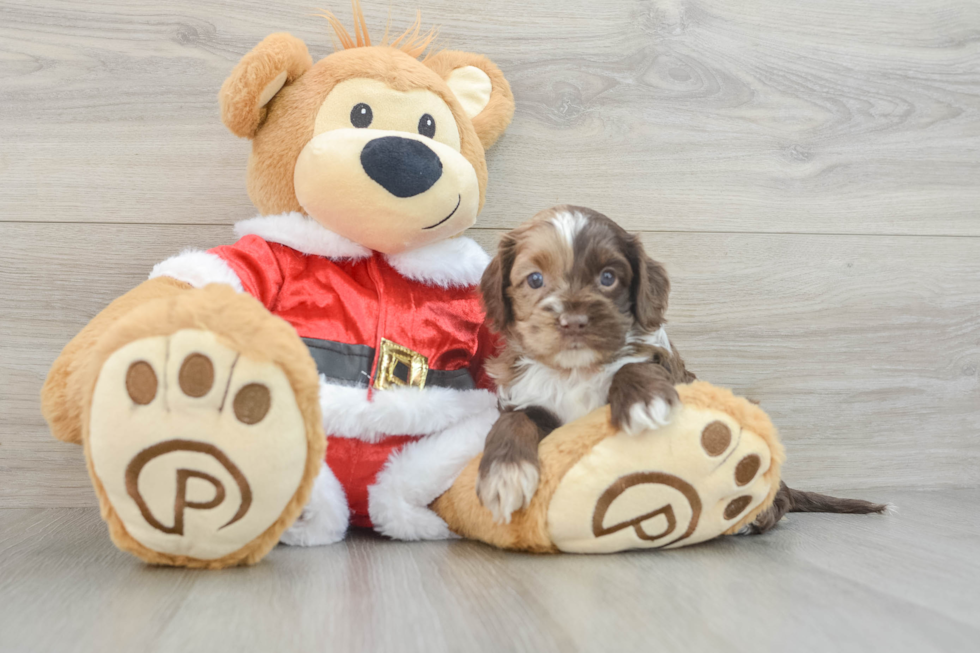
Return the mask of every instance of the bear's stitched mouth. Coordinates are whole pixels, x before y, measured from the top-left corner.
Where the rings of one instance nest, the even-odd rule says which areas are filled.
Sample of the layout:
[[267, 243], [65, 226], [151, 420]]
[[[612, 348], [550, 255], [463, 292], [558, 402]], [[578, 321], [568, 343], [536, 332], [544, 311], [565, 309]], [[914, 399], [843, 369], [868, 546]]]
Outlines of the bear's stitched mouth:
[[443, 219], [436, 223], [427, 227], [424, 227], [423, 230], [427, 230], [435, 228], [444, 223], [452, 217], [458, 209], [461, 203], [461, 195], [462, 194], [458, 195], [458, 199], [456, 207], [452, 211], [452, 212]]

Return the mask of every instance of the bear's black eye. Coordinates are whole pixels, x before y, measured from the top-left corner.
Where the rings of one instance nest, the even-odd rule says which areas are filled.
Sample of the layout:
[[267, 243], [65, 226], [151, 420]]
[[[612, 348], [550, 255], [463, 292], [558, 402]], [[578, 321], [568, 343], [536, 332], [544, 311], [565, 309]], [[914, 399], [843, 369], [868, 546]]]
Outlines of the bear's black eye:
[[364, 103], [359, 103], [353, 107], [350, 116], [350, 120], [352, 125], [357, 128], [365, 128], [369, 126], [373, 119], [373, 113], [371, 107]]
[[544, 283], [543, 275], [539, 272], [534, 272], [528, 275], [527, 280], [528, 285], [533, 289], [538, 289], [542, 287]]
[[606, 270], [601, 273], [600, 278], [600, 284], [605, 287], [610, 287], [614, 285], [616, 281], [616, 277], [614, 273], [610, 270]]
[[418, 133], [429, 138], [433, 138], [436, 130], [436, 126], [434, 118], [429, 114], [424, 114], [420, 119], [418, 126]]

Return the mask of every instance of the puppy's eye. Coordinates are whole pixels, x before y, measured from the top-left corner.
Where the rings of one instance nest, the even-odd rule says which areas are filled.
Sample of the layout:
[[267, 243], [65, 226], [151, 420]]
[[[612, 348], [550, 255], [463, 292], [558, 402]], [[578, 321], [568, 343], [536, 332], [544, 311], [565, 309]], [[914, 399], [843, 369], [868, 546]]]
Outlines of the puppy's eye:
[[543, 275], [539, 272], [534, 272], [528, 275], [527, 280], [528, 285], [533, 289], [537, 289], [541, 288], [544, 284], [544, 280]]
[[373, 120], [373, 112], [370, 106], [364, 103], [359, 103], [353, 107], [350, 117], [351, 124], [356, 128], [365, 128], [369, 126]]
[[616, 281], [616, 277], [614, 273], [610, 270], [606, 270], [601, 273], [599, 280], [601, 285], [605, 287], [610, 287], [614, 285]]
[[424, 114], [420, 119], [418, 126], [418, 134], [431, 138], [434, 137], [436, 130], [436, 126], [434, 118], [429, 114]]

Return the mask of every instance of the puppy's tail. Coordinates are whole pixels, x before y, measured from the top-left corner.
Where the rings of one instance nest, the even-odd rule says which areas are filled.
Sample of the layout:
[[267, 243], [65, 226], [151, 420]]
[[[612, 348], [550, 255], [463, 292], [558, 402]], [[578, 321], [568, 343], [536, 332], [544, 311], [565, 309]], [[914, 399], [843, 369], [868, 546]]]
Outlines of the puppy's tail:
[[753, 535], [765, 533], [775, 527], [787, 512], [813, 512], [859, 514], [894, 512], [894, 507], [889, 505], [869, 502], [861, 500], [835, 497], [814, 492], [796, 490], [787, 486], [785, 482], [781, 482], [780, 487], [771, 506], [757, 515], [755, 521], [742, 529], [739, 533]]
[[884, 513], [888, 507], [886, 504], [875, 503], [862, 500], [836, 497], [815, 492], [798, 490], [790, 488], [783, 483], [789, 502], [788, 512], [811, 512], [857, 514]]

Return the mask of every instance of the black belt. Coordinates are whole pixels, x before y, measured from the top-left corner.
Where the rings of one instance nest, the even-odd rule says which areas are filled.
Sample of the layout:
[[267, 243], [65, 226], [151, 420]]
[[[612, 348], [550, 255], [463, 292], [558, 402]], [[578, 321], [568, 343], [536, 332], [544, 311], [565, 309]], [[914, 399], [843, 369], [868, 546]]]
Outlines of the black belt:
[[[382, 344], [382, 358], [374, 384], [375, 388], [384, 388], [396, 385], [423, 387], [427, 386], [466, 390], [476, 389], [476, 385], [467, 368], [452, 371], [427, 369], [427, 359], [419, 353], [383, 339]], [[315, 362], [317, 369], [328, 381], [365, 388], [372, 385], [371, 373], [375, 357], [375, 349], [366, 345], [355, 345], [320, 339], [302, 338]]]

